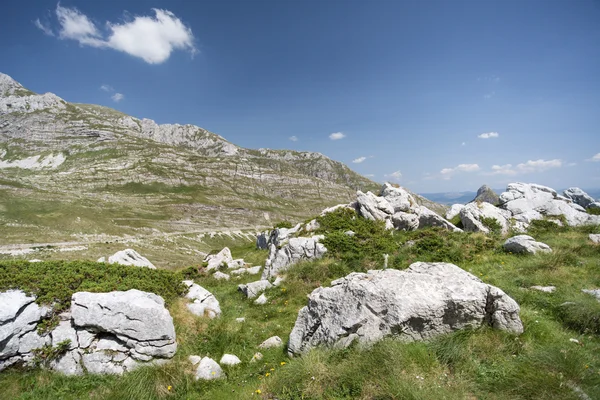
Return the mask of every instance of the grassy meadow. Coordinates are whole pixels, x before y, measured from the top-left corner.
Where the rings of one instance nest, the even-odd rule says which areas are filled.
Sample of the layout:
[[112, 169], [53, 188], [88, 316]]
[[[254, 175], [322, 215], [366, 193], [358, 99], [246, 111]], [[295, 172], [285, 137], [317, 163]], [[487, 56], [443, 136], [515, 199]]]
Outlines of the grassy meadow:
[[[0, 261], [0, 290], [19, 286], [36, 293], [44, 300], [59, 300], [66, 308], [70, 293], [79, 290], [98, 291], [134, 288], [155, 291], [163, 296], [174, 319], [179, 348], [172, 362], [162, 366], [142, 368], [122, 376], [99, 376], [65, 377], [49, 371], [12, 369], [0, 373], [0, 399], [13, 399], [381, 399], [600, 399], [600, 302], [580, 289], [600, 288], [600, 248], [588, 239], [588, 233], [600, 233], [600, 227], [564, 228], [543, 221], [532, 226], [530, 233], [535, 239], [551, 246], [553, 253], [527, 256], [508, 253], [502, 250], [503, 236], [472, 233], [455, 233], [434, 229], [411, 232], [389, 232], [381, 224], [354, 217], [351, 212], [339, 211], [320, 219], [329, 255], [318, 261], [300, 263], [291, 268], [283, 285], [266, 291], [269, 303], [257, 306], [237, 291], [237, 284], [258, 280], [260, 276], [246, 276], [228, 281], [217, 281], [197, 266], [184, 265], [172, 270], [148, 270], [77, 261], [34, 263]], [[388, 268], [404, 269], [415, 261], [438, 261], [451, 262], [505, 291], [520, 304], [525, 333], [515, 336], [486, 327], [446, 335], [425, 343], [408, 343], [387, 339], [368, 348], [353, 347], [342, 350], [317, 349], [300, 358], [288, 358], [285, 348], [260, 350], [264, 357], [259, 362], [250, 362], [260, 342], [276, 334], [286, 342], [300, 308], [304, 306], [311, 291], [351, 272], [383, 268], [383, 254], [389, 254]], [[213, 320], [194, 317], [186, 310], [179, 283], [182, 278], [191, 278], [214, 294], [220, 302], [223, 315]], [[224, 353], [235, 354], [243, 361], [240, 365], [223, 368], [228, 378], [209, 382], [194, 381], [194, 369], [187, 359], [189, 355], [209, 356], [218, 361]], [[268, 252], [255, 249], [253, 243], [237, 243], [232, 249], [234, 258], [241, 257], [253, 265], [263, 265]], [[546, 293], [530, 289], [532, 285], [556, 286], [556, 292]], [[355, 232], [354, 236], [343, 235], [349, 228]], [[117, 275], [124, 277], [118, 280], [109, 278]]]

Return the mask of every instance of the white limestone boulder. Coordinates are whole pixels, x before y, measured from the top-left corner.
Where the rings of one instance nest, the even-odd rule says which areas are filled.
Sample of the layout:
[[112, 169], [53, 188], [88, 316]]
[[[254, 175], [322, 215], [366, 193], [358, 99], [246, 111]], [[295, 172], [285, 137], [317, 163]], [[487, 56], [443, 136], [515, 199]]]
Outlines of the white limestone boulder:
[[413, 264], [406, 270], [373, 270], [366, 273], [352, 273], [344, 278], [333, 281], [331, 287], [315, 289], [310, 295], [307, 306], [301, 309], [289, 339], [288, 354], [293, 355], [301, 354], [316, 346], [346, 347], [356, 340], [360, 344], [369, 344], [391, 336], [407, 341], [424, 340], [443, 334], [466, 328], [475, 328], [485, 325], [518, 334], [523, 331], [518, 304], [501, 290], [485, 283], [471, 274], [452, 264], [444, 263], [418, 263]]
[[453, 219], [455, 216], [459, 215], [461, 210], [466, 206], [462, 204], [453, 204], [447, 212], [446, 215], [446, 219], [449, 220]]
[[228, 247], [224, 247], [220, 252], [216, 254], [212, 254], [205, 257], [204, 261], [208, 263], [205, 270], [209, 271], [216, 270], [224, 266], [224, 267], [229, 268], [229, 263], [233, 262], [233, 260], [230, 249]]
[[564, 196], [585, 209], [595, 202], [594, 198], [581, 189], [577, 187], [571, 187], [563, 192]]
[[190, 280], [182, 281], [189, 289], [185, 297], [192, 301], [187, 306], [188, 310], [194, 315], [202, 317], [206, 316], [212, 319], [221, 315], [220, 303], [213, 294], [204, 288]]
[[548, 253], [553, 251], [547, 244], [535, 241], [535, 239], [530, 236], [526, 235], [519, 235], [507, 239], [503, 245], [505, 251], [514, 253], [519, 254], [536, 254], [537, 252], [541, 252]]
[[237, 356], [230, 354], [224, 354], [220, 360], [219, 364], [223, 365], [232, 366], [237, 365], [241, 363], [241, 361]]
[[156, 267], [146, 258], [142, 256], [133, 249], [127, 249], [117, 252], [108, 258], [108, 263], [113, 264], [127, 265], [139, 267], [144, 267], [152, 269], [156, 269]]
[[281, 347], [283, 346], [283, 342], [281, 338], [278, 336], [272, 336], [261, 343], [258, 347], [261, 349], [265, 349]]
[[252, 299], [257, 297], [263, 292], [268, 289], [274, 286], [267, 280], [260, 280], [258, 281], [252, 282], [245, 284], [238, 285], [238, 291], [242, 292], [247, 298]]
[[204, 357], [200, 361], [196, 370], [195, 379], [198, 380], [213, 380], [223, 378], [224, 376], [222, 369], [218, 363], [212, 359], [208, 357]]
[[501, 233], [504, 234], [508, 233], [510, 226], [510, 213], [495, 206], [489, 203], [483, 202], [480, 203], [472, 202], [463, 207], [459, 213], [463, 227], [465, 231], [476, 232], [490, 233], [490, 229], [482, 222], [486, 218], [490, 218], [496, 220], [501, 228]]
[[274, 278], [281, 273], [287, 270], [290, 266], [295, 264], [300, 261], [307, 260], [312, 260], [321, 258], [327, 251], [326, 247], [319, 241], [324, 239], [324, 235], [316, 235], [310, 238], [306, 237], [290, 238], [286, 244], [279, 248], [274, 245], [270, 245], [269, 255], [262, 274], [261, 279], [267, 279]]

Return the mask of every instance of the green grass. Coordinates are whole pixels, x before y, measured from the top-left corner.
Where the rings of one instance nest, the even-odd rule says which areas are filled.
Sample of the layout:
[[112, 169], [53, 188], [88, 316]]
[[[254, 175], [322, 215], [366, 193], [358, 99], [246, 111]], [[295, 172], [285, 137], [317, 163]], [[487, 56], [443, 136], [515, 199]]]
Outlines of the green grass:
[[[169, 308], [175, 322], [179, 349], [173, 361], [165, 366], [144, 368], [122, 376], [90, 376], [68, 378], [43, 370], [11, 370], [0, 373], [0, 398], [31, 399], [258, 399], [573, 399], [579, 398], [572, 388], [577, 387], [593, 399], [600, 398], [600, 340], [598, 329], [600, 303], [580, 289], [600, 287], [600, 247], [587, 240], [587, 233], [600, 232], [600, 227], [559, 228], [554, 224], [535, 224], [530, 234], [552, 247], [553, 253], [528, 256], [506, 253], [501, 247], [504, 237], [466, 233], [458, 234], [435, 229], [410, 232], [384, 232], [375, 224], [369, 225], [342, 213], [321, 221], [333, 232], [346, 231], [351, 225], [360, 238], [353, 249], [338, 241], [331, 241], [332, 249], [325, 259], [297, 264], [288, 273], [284, 286], [267, 290], [268, 303], [258, 307], [237, 292], [237, 284], [257, 280], [258, 276], [219, 281], [201, 273], [193, 273], [195, 280], [216, 295], [224, 314], [216, 320], [197, 319], [186, 312], [184, 300], [169, 301]], [[249, 362], [261, 342], [274, 334], [286, 341], [300, 308], [306, 305], [306, 295], [316, 288], [353, 271], [381, 267], [383, 250], [390, 252], [390, 268], [404, 269], [414, 261], [451, 261], [485, 281], [499, 287], [519, 303], [525, 332], [519, 337], [487, 328], [458, 332], [440, 337], [426, 343], [404, 343], [388, 339], [367, 348], [352, 347], [344, 350], [315, 349], [303, 357], [288, 359], [283, 348], [263, 351], [264, 359], [256, 364]], [[220, 359], [223, 353], [234, 353], [243, 361], [240, 365], [225, 369], [228, 379], [216, 382], [195, 382], [187, 357], [192, 354]], [[260, 266], [267, 254], [248, 243], [232, 248], [233, 255]], [[528, 289], [533, 285], [556, 285], [556, 293], [544, 293]], [[391, 248], [377, 247], [377, 240], [384, 240]], [[367, 231], [375, 235], [374, 243], [367, 242]], [[235, 322], [236, 317], [246, 317], [246, 323]], [[173, 276], [182, 276], [181, 272], [167, 272]], [[223, 244], [215, 240], [214, 250]], [[142, 270], [123, 266], [127, 270]]]

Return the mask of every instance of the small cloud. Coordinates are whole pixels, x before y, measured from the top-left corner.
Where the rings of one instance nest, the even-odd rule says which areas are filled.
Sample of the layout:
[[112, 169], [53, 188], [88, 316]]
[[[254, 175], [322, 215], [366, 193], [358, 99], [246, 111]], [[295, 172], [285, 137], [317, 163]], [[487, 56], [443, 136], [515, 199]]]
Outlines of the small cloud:
[[51, 36], [55, 36], [53, 32], [50, 27], [43, 25], [40, 20], [39, 18], [34, 21], [34, 25], [39, 29], [46, 35]]
[[462, 146], [466, 146], [466, 142], [462, 142], [461, 145]]
[[495, 91], [491, 91], [493, 92], [488, 93], [483, 96], [484, 98], [484, 99], [488, 100], [492, 98], [495, 94]]
[[480, 170], [480, 168], [478, 164], [461, 164], [453, 168], [445, 168], [440, 171], [442, 178], [447, 180], [451, 178], [454, 173], [459, 172], [474, 172]]
[[390, 174], [386, 174], [383, 176], [391, 181], [398, 181], [402, 178], [402, 174], [401, 171], [395, 171]]
[[573, 162], [569, 163], [565, 166], [569, 167], [573, 167], [577, 165], [577, 163]]
[[298, 138], [296, 136], [292, 136], [288, 138], [290, 141], [294, 142], [298, 141]]
[[492, 171], [489, 175], [503, 175], [512, 176], [520, 174], [543, 172], [549, 169], [563, 167], [563, 163], [561, 159], [546, 160], [541, 159], [537, 160], [529, 160], [525, 163], [521, 163], [513, 167], [513, 164], [498, 165], [494, 165], [491, 167]]
[[100, 86], [100, 89], [106, 92], [113, 92], [114, 90], [115, 89], [111, 86], [106, 84], [104, 84]]
[[347, 136], [343, 133], [341, 132], [337, 132], [329, 135], [329, 139], [332, 140], [339, 140], [344, 138]]
[[598, 153], [596, 154], [589, 159], [586, 159], [586, 161], [596, 162], [600, 162], [600, 153]]
[[358, 158], [357, 158], [352, 161], [354, 163], [361, 163], [367, 159], [368, 158], [363, 156]]
[[479, 135], [478, 134], [478, 138], [483, 139], [498, 138], [499, 136], [500, 135], [496, 132], [491, 132], [487, 133], [483, 133]]
[[119, 102], [124, 98], [124, 95], [120, 93], [115, 93], [112, 97], [111, 95], [112, 100], [118, 103]]
[[[63, 7], [58, 3], [55, 13], [59, 24], [58, 38], [62, 40], [76, 40], [80, 45], [120, 51], [141, 59], [150, 64], [159, 64], [167, 60], [174, 50], [188, 51], [192, 56], [198, 52], [194, 44], [195, 39], [191, 29], [184, 25], [182, 21], [171, 12], [167, 10], [153, 9], [154, 16], [136, 16], [127, 22], [117, 23], [105, 22], [107, 33], [101, 32], [90, 18], [75, 8]], [[54, 35], [50, 29], [42, 24], [38, 19], [33, 23], [46, 34]]]

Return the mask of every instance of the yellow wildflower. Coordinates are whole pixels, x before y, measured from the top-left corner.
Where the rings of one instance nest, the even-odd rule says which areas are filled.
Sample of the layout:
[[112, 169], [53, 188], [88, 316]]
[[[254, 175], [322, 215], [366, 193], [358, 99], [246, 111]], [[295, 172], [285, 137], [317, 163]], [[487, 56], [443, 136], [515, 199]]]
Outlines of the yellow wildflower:
[[254, 392], [257, 394], [261, 394], [262, 393], [260, 389], [258, 389]]
[[172, 390], [172, 386], [170, 384], [167, 388], [168, 391], [171, 391]]
[[279, 364], [282, 366], [286, 365], [286, 362], [283, 362], [283, 361]]
[[270, 374], [268, 371], [265, 375], [265, 377], [271, 376], [270, 375]]
[[275, 369], [276, 368], [271, 368], [270, 371], [274, 371]]

